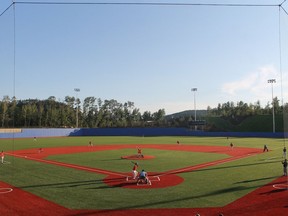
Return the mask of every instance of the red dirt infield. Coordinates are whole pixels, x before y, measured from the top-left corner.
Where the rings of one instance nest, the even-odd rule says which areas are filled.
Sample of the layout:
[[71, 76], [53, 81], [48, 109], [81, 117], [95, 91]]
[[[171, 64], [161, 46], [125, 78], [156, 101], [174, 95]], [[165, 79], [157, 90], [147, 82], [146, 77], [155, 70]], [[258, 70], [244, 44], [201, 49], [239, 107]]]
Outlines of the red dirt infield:
[[107, 176], [104, 180], [105, 183], [111, 186], [118, 187], [130, 188], [135, 189], [145, 189], [164, 188], [174, 186], [180, 184], [185, 180], [179, 176], [172, 174], [167, 175], [163, 176], [157, 176], [157, 174], [153, 173], [148, 173], [150, 174], [149, 179], [151, 181], [151, 185], [143, 184], [136, 185], [137, 181], [132, 179], [130, 173], [126, 173], [127, 177], [123, 179], [124, 178], [119, 178], [119, 176], [111, 175]]
[[[211, 208], [156, 209], [110, 210], [71, 210], [48, 201], [42, 198], [0, 181], [0, 188], [14, 189], [13, 191], [2, 193], [0, 192], [0, 215], [9, 216], [31, 216], [35, 215], [48, 216], [96, 215], [105, 216], [140, 215], [138, 214], [165, 216], [179, 215], [188, 216], [195, 215], [198, 213], [202, 216], [217, 216], [220, 212], [224, 215], [242, 215], [247, 216], [255, 215], [268, 216], [272, 215], [283, 216], [288, 214], [288, 189], [278, 189], [273, 187], [274, 184], [281, 184], [285, 185], [287, 182], [287, 177], [280, 177], [274, 181], [258, 189], [228, 205], [223, 207]], [[67, 154], [92, 151], [102, 151], [129, 148], [135, 148], [130, 145], [114, 145], [89, 147], [85, 146], [70, 147], [48, 148], [39, 154], [37, 149], [31, 149], [11, 152], [7, 152], [7, 155], [24, 158], [41, 162], [78, 169], [105, 174], [108, 176], [103, 180], [106, 184], [118, 187], [141, 189], [164, 187], [169, 187], [180, 183], [184, 180], [176, 174], [189, 170], [190, 171], [235, 160], [252, 155], [261, 153], [263, 149], [243, 148], [238, 147], [235, 151], [227, 147], [197, 146], [161, 145], [152, 144], [143, 146], [142, 149], [149, 148], [161, 149], [179, 151], [204, 152], [210, 152], [230, 155], [230, 158], [196, 166], [187, 167], [177, 170], [172, 170], [166, 173], [151, 173], [149, 178], [153, 179], [151, 186], [138, 186], [134, 183], [125, 179], [132, 174], [126, 173], [118, 173], [105, 170], [91, 168], [45, 160], [46, 156], [58, 154]], [[121, 181], [116, 180], [121, 178]]]

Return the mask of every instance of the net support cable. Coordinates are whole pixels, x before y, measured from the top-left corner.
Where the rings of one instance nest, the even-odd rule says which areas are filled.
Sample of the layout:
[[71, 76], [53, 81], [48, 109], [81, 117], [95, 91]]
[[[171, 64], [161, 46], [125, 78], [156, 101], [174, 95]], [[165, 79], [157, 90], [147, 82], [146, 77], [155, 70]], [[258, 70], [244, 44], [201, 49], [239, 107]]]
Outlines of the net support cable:
[[[31, 4], [54, 5], [58, 4], [59, 5], [107, 5], [133, 5], [146, 6], [144, 5], [153, 6], [201, 6], [222, 7], [271, 7], [280, 6], [278, 5], [280, 4], [259, 4], [239, 3], [195, 3], [175, 2], [89, 2], [77, 1], [71, 2], [55, 1], [51, 2], [35, 1], [12, 1], [12, 4]], [[282, 5], [286, 0], [284, 0], [280, 5]]]
[[279, 4], [256, 4], [228, 3], [197, 3], [165, 2], [80, 2], [82, 1], [76, 2], [71, 2], [55, 1], [51, 2], [35, 1], [16, 1], [12, 0], [12, 2], [10, 6], [3, 11], [0, 15], [0, 18], [12, 5], [16, 4], [20, 4], [49, 5], [117, 5], [130, 6], [128, 5], [135, 6], [194, 6], [215, 7], [281, 7], [284, 12], [288, 15], [287, 11], [284, 9], [282, 5], [287, 1], [285, 0]]

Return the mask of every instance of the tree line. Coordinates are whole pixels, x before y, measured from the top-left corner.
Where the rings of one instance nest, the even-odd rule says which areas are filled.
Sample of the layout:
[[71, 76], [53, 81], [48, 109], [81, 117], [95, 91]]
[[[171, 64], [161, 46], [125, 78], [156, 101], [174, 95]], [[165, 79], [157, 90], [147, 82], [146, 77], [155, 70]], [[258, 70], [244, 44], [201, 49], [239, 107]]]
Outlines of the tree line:
[[244, 118], [255, 115], [269, 115], [273, 113], [273, 110], [275, 115], [282, 114], [286, 106], [286, 111], [288, 106], [286, 103], [284, 106], [280, 105], [280, 101], [276, 96], [271, 103], [267, 103], [263, 109], [261, 106], [260, 101], [255, 102], [257, 103], [252, 104], [252, 103], [248, 104], [241, 101], [236, 103], [232, 102], [227, 102], [222, 104], [218, 104], [218, 107], [213, 109], [209, 107], [207, 109], [208, 115], [213, 116], [219, 116], [237, 121], [241, 121]]
[[156, 112], [152, 113], [149, 111], [145, 111], [142, 115], [137, 107], [135, 107], [134, 103], [129, 101], [124, 103], [121, 103], [114, 99], [108, 100], [102, 100], [101, 98], [89, 97], [85, 98], [82, 105], [80, 99], [74, 97], [66, 96], [64, 102], [57, 101], [55, 96], [52, 96], [47, 99], [43, 100], [34, 99], [18, 100], [14, 97], [4, 96], [0, 104], [0, 112], [1, 128], [22, 127], [41, 128], [45, 127], [56, 128], [68, 128], [75, 127], [77, 121], [79, 127], [95, 128], [102, 127], [137, 127], [151, 125], [160, 126], [165, 116], [165, 109], [160, 109]]
[[[124, 103], [121, 103], [114, 99], [108, 100], [102, 100], [101, 98], [87, 97], [82, 102], [74, 97], [66, 96], [64, 101], [57, 101], [56, 97], [52, 96], [47, 99], [43, 100], [34, 99], [18, 100], [14, 97], [4, 96], [0, 104], [0, 119], [2, 128], [21, 127], [41, 128], [45, 127], [56, 128], [67, 128], [76, 127], [77, 123], [79, 127], [88, 128], [123, 127], [152, 127], [156, 126], [167, 127], [189, 127], [189, 122], [193, 121], [195, 117], [192, 111], [185, 115], [175, 115], [175, 117], [165, 117], [165, 109], [160, 109], [156, 112], [152, 113], [150, 111], [140, 112], [139, 108], [135, 107], [134, 102], [129, 101]], [[250, 116], [257, 115], [271, 115], [274, 109], [274, 115], [283, 114], [283, 110], [288, 111], [288, 105], [280, 105], [279, 100], [276, 96], [271, 103], [267, 103], [263, 109], [259, 102], [247, 104], [242, 101], [236, 103], [232, 102], [228, 102], [220, 104], [215, 108], [208, 106], [204, 116], [202, 109], [202, 116], [198, 112], [197, 119], [205, 119], [205, 116], [215, 116], [223, 118], [235, 124], [239, 123], [244, 119]]]
[[[224, 119], [234, 125], [240, 124], [243, 120], [249, 117], [254, 116], [272, 115], [274, 109], [274, 114], [280, 116], [278, 115], [283, 115], [284, 112], [288, 114], [288, 104], [280, 105], [280, 101], [276, 96], [271, 103], [268, 102], [264, 107], [261, 106], [260, 101], [253, 103], [246, 103], [242, 101], [237, 102], [233, 102], [229, 101], [224, 103], [219, 103], [216, 108], [207, 107], [207, 110], [197, 110], [197, 120], [202, 120], [206, 121], [206, 125], [204, 128], [209, 131], [209, 128], [213, 125], [209, 125], [210, 123], [213, 124], [213, 122], [209, 122], [210, 117], [216, 117]], [[194, 111], [190, 110], [191, 111], [186, 111], [167, 116], [166, 120], [166, 126], [183, 127], [191, 127], [190, 123], [194, 121]]]

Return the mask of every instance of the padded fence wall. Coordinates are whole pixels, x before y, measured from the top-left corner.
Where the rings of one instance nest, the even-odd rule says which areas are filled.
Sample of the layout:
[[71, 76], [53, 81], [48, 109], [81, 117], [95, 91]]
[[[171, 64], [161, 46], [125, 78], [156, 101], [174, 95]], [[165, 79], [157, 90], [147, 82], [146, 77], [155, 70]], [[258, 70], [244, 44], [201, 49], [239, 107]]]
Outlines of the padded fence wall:
[[285, 135], [282, 133], [278, 133], [244, 132], [212, 132], [196, 131], [190, 130], [186, 128], [100, 128], [94, 129], [82, 129], [82, 135], [85, 136], [207, 136], [214, 137], [212, 136], [219, 137], [262, 137], [281, 138]]

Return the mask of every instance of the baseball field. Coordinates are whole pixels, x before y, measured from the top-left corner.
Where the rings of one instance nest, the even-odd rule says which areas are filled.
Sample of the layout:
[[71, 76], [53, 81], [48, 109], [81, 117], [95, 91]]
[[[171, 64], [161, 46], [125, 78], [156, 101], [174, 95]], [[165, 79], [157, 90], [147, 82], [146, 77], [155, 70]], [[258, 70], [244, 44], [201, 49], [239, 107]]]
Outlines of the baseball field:
[[[287, 215], [288, 209], [288, 184], [287, 176], [283, 176], [283, 148], [286, 144], [284, 139], [252, 138], [219, 137], [102, 137], [89, 137], [34, 138], [20, 139], [0, 139], [0, 147], [5, 153], [4, 163], [0, 165], [0, 207], [1, 215], [47, 215], [51, 216], [78, 215], [134, 215], [138, 214], [153, 215], [226, 215]], [[139, 163], [138, 172], [145, 169], [152, 184], [137, 184], [132, 178], [132, 165], [131, 161]], [[143, 158], [137, 155], [138, 148], [142, 150]], [[263, 147], [266, 143], [269, 152], [263, 152]]]

